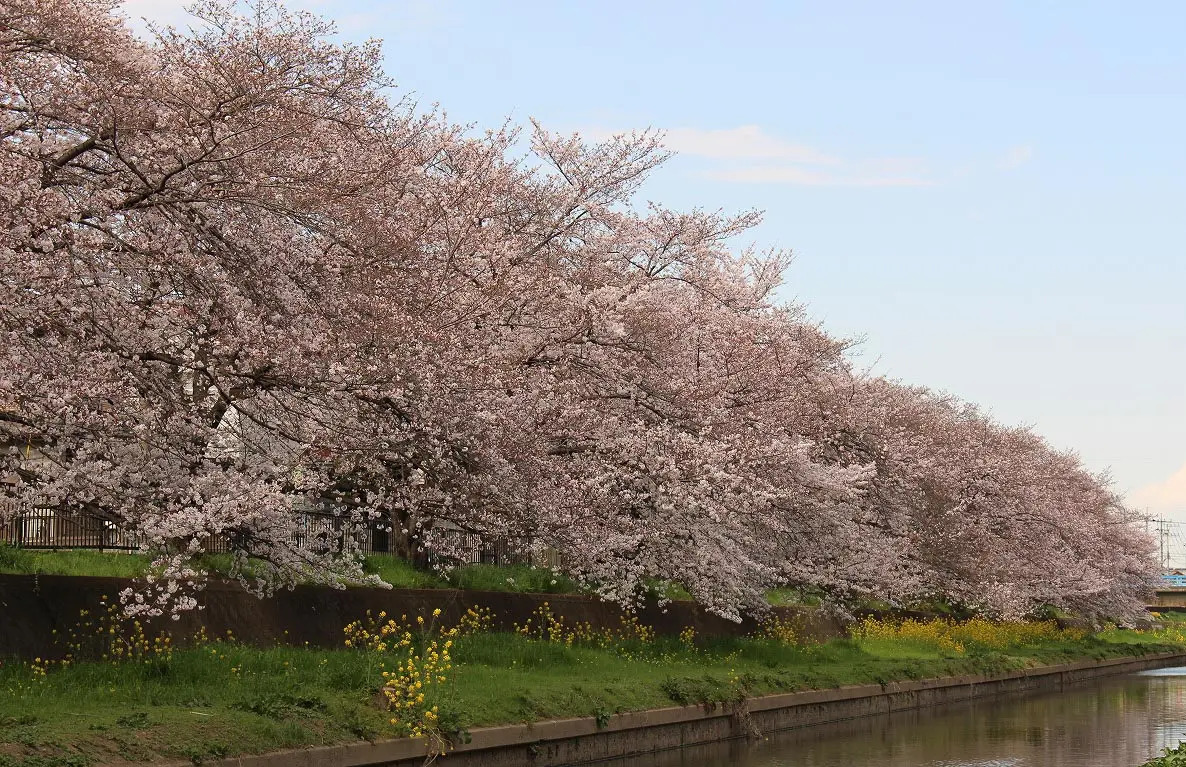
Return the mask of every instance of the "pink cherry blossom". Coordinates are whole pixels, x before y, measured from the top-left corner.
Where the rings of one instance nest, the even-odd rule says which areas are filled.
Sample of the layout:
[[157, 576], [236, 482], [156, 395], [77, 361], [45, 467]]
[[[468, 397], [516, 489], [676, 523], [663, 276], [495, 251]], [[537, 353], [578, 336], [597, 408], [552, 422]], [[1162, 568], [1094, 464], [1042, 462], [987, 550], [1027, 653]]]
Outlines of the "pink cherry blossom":
[[0, 468], [21, 478], [0, 492], [70, 513], [87, 512], [139, 532], [159, 556], [159, 579], [124, 600], [132, 612], [192, 608], [193, 561], [213, 534], [231, 541], [243, 580], [262, 594], [303, 580], [329, 584], [368, 582], [348, 534], [332, 551], [312, 545], [301, 529], [302, 509], [330, 510], [348, 529], [386, 520], [427, 546], [448, 550], [446, 528], [522, 537], [561, 555], [564, 569], [608, 598], [632, 604], [650, 578], [680, 582], [706, 607], [729, 618], [763, 609], [766, 589], [787, 583], [815, 587], [838, 599], [870, 593], [898, 600], [940, 595], [996, 613], [1020, 614], [1045, 603], [1122, 617], [1134, 614], [1155, 570], [1150, 541], [1105, 481], [1026, 430], [1005, 428], [955, 399], [854, 373], [845, 346], [774, 296], [789, 256], [729, 248], [759, 218], [640, 205], [635, 192], [665, 156], [659, 135], [644, 132], [592, 143], [529, 126], [529, 154], [513, 125], [480, 134], [393, 98], [376, 41], [357, 46], [329, 42], [330, 25], [264, 0], [247, 19], [216, 1], [196, 5], [195, 33], [161, 29], [150, 43], [137, 40], [105, 0], [0, 0], [0, 444], [36, 447], [36, 459], [9, 451]]

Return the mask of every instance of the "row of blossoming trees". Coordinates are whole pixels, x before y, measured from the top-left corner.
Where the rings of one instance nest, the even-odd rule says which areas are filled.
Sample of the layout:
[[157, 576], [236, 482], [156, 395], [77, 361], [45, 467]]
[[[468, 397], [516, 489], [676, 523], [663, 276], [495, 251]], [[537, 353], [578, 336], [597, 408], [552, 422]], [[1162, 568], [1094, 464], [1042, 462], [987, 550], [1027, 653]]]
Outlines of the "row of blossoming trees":
[[364, 578], [355, 561], [305, 547], [294, 533], [294, 503], [315, 503], [362, 524], [375, 515], [427, 531], [433, 522], [485, 533], [521, 535], [562, 552], [566, 568], [609, 598], [631, 600], [647, 579], [676, 580], [707, 607], [729, 617], [762, 607], [764, 590], [782, 584], [808, 585], [837, 597], [866, 592], [896, 600], [937, 595], [999, 613], [1019, 614], [1045, 603], [1112, 616], [1132, 614], [1155, 566], [1143, 527], [1103, 480], [1026, 429], [1007, 428], [952, 397], [853, 372], [840, 342], [773, 296], [788, 259], [782, 252], [732, 252], [725, 243], [757, 219], [639, 205], [634, 192], [665, 156], [654, 134], [623, 135], [597, 145], [540, 129], [474, 132], [389, 99], [378, 47], [332, 44], [325, 23], [264, 2], [246, 19], [213, 2], [199, 7], [194, 32], [160, 31], [150, 43], [134, 38], [106, 0], [0, 0], [0, 444], [33, 446], [41, 461], [10, 451], [0, 468], [21, 480], [0, 490], [72, 513], [94, 513], [147, 535], [176, 577], [213, 532], [264, 563], [264, 585]]

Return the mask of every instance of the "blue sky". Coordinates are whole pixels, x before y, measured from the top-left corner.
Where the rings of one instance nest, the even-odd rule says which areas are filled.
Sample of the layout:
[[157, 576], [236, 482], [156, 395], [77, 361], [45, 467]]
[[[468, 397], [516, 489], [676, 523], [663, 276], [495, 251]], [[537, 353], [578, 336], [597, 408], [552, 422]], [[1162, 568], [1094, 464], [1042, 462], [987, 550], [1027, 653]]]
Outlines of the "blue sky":
[[[857, 363], [905, 381], [947, 390], [978, 403], [1004, 422], [1031, 424], [1057, 446], [1077, 450], [1092, 469], [1109, 469], [1133, 505], [1186, 521], [1186, 45], [1186, 4], [871, 2], [426, 2], [306, 2], [295, 3], [338, 21], [344, 38], [384, 38], [388, 72], [420, 103], [439, 102], [453, 120], [488, 126], [535, 117], [551, 129], [595, 135], [650, 126], [666, 130], [677, 155], [644, 189], [645, 196], [677, 208], [763, 209], [767, 218], [751, 239], [797, 253], [783, 295], [802, 303], [835, 334], [862, 338]], [[173, 0], [131, 0], [127, 13], [173, 23], [185, 19]]]

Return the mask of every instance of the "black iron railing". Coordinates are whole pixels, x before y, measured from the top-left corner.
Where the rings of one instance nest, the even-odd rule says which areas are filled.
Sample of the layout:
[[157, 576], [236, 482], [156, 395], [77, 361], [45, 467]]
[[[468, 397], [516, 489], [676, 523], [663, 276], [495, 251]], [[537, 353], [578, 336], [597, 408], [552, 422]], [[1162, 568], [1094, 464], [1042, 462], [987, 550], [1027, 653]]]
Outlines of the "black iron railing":
[[[390, 526], [380, 523], [360, 527], [332, 514], [300, 511], [292, 532], [295, 545], [327, 552], [350, 550], [366, 555], [381, 554], [405, 556], [420, 565], [432, 565], [443, 560], [453, 564], [487, 564], [501, 566], [535, 563], [555, 566], [554, 558], [533, 553], [531, 538], [521, 536], [485, 535], [459, 530], [436, 530], [423, 538], [415, 537], [405, 542], [398, 541]], [[48, 508], [18, 508], [8, 501], [6, 506], [0, 506], [0, 543], [30, 549], [57, 549], [140, 550], [145, 544], [144, 537], [108, 519], [83, 513], [64, 514]], [[209, 553], [227, 553], [237, 548], [232, 535], [214, 534], [202, 540], [202, 551]]]
[[51, 509], [41, 508], [13, 509], [0, 509], [0, 543], [31, 549], [96, 549], [133, 550], [141, 548], [141, 539], [139, 535], [103, 518], [89, 515], [62, 515]]

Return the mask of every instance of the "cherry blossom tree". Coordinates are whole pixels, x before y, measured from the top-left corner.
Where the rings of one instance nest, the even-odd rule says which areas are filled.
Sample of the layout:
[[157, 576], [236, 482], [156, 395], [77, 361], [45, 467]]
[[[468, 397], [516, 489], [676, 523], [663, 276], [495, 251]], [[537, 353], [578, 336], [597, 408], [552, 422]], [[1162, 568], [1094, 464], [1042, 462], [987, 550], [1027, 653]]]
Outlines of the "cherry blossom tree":
[[150, 43], [132, 37], [112, 3], [99, 0], [0, 0], [0, 340], [0, 443], [36, 446], [42, 461], [3, 458], [20, 483], [0, 490], [69, 513], [87, 512], [141, 533], [160, 557], [162, 593], [132, 607], [151, 612], [188, 603], [174, 592], [212, 534], [231, 542], [243, 577], [262, 592], [303, 579], [328, 584], [366, 580], [347, 534], [335, 551], [311, 544], [301, 528], [302, 508], [330, 512], [349, 530], [382, 519], [419, 532], [421, 544], [448, 551], [444, 528], [527, 537], [562, 554], [568, 571], [607, 597], [630, 603], [650, 579], [678, 581], [711, 610], [732, 617], [763, 608], [766, 588], [787, 583], [902, 598], [939, 593], [1008, 613], [1047, 603], [1128, 611], [1149, 575], [1147, 544], [1106, 484], [1026, 431], [1004, 429], [953, 401], [852, 372], [840, 342], [775, 297], [787, 254], [731, 250], [730, 242], [759, 219], [638, 204], [637, 189], [666, 156], [655, 133], [624, 135], [599, 143], [507, 126], [482, 134], [392, 98], [377, 44], [339, 45], [325, 22], [266, 1], [246, 17], [215, 1], [195, 6], [195, 31], [158, 30]]
[[876, 592], [900, 600], [936, 596], [999, 614], [1022, 615], [1046, 604], [1090, 614], [1132, 618], [1144, 613], [1141, 600], [1156, 574], [1152, 540], [1144, 533], [1140, 517], [1111, 490], [1108, 478], [1085, 471], [1076, 455], [1054, 450], [1028, 429], [1003, 427], [971, 406], [952, 397], [878, 378], [863, 378], [842, 394], [819, 442], [844, 460], [873, 463], [875, 470], [861, 498], [862, 518], [883, 536], [884, 570], [893, 576], [881, 580]]

